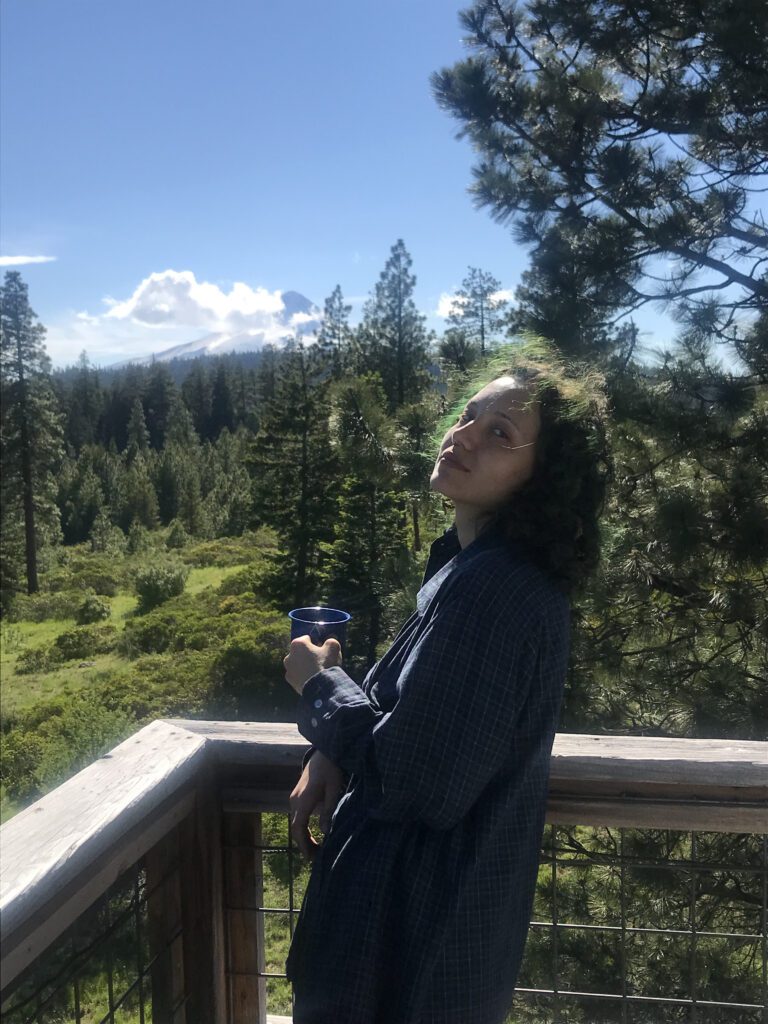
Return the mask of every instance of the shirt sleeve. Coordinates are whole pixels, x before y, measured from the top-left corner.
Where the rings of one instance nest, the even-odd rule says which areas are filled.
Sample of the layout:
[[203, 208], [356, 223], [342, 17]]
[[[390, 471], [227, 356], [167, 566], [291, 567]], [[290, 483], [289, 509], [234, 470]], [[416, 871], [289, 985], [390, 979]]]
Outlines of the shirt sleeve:
[[517, 719], [529, 694], [542, 638], [543, 615], [523, 595], [502, 601], [485, 587], [461, 583], [441, 603], [408, 656], [397, 680], [398, 699], [394, 708], [386, 714], [337, 666], [313, 675], [305, 685], [300, 703], [299, 730], [319, 749], [347, 772], [373, 777], [377, 793], [370, 816], [387, 821], [420, 820], [433, 828], [448, 829], [464, 817], [509, 756]]

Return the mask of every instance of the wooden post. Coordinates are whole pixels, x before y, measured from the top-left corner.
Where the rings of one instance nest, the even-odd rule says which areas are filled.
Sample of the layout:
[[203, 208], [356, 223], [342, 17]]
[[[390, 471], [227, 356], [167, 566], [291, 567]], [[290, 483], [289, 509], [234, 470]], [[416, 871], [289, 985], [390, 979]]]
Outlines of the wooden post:
[[213, 770], [208, 766], [201, 773], [194, 812], [179, 825], [180, 857], [180, 889], [183, 930], [183, 952], [185, 987], [187, 999], [186, 1020], [190, 1023], [227, 1024], [226, 1010], [221, 845], [221, 804]]
[[151, 973], [152, 999], [152, 1020], [158, 1024], [187, 1024], [185, 1004], [181, 906], [179, 868], [179, 828], [175, 828], [145, 855], [144, 862], [146, 874], [148, 923], [150, 954], [153, 958]]
[[224, 817], [224, 891], [226, 903], [227, 933], [227, 972], [229, 976], [229, 1024], [266, 1024], [265, 933], [263, 912], [259, 911], [264, 899], [262, 855], [260, 848], [262, 844], [261, 815], [254, 813], [226, 813]]

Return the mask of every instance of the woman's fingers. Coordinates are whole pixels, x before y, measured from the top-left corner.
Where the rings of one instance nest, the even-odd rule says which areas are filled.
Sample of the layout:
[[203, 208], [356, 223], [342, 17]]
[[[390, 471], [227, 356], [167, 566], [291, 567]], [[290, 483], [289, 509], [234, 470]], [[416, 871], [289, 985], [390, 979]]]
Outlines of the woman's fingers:
[[307, 823], [303, 824], [299, 824], [295, 819], [291, 819], [291, 836], [296, 843], [302, 855], [308, 860], [312, 860], [319, 846], [312, 836]]
[[330, 785], [326, 787], [323, 803], [320, 811], [319, 820], [321, 830], [325, 835], [329, 831], [332, 817], [341, 795], [341, 789]]
[[313, 838], [309, 826], [310, 817], [319, 812], [321, 829], [324, 834], [328, 832], [333, 813], [343, 790], [341, 772], [330, 762], [322, 759], [317, 753], [305, 768], [289, 799], [289, 817], [291, 838], [294, 840], [303, 856], [310, 860], [314, 857], [320, 844]]
[[318, 801], [308, 798], [306, 788], [296, 795], [292, 794], [289, 802], [290, 810], [290, 830], [291, 836], [298, 846], [302, 855], [311, 860], [315, 853], [319, 844], [312, 838], [309, 826], [309, 819], [316, 809]]

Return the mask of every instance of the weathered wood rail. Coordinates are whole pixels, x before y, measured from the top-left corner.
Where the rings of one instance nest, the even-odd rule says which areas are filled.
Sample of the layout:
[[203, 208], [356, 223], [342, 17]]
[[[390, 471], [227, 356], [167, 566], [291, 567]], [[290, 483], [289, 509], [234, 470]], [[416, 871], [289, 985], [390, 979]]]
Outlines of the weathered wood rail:
[[[244, 884], [258, 894], [260, 883], [250, 860], [237, 851], [259, 845], [260, 811], [287, 810], [288, 795], [297, 778], [307, 744], [293, 725], [164, 720], [152, 723], [0, 828], [0, 912], [2, 924], [2, 988], [4, 993], [117, 878], [139, 861], [158, 886], [148, 908], [152, 943], [161, 950], [151, 973], [155, 1024], [208, 1021], [214, 1024], [265, 1020], [264, 944], [257, 914], [233, 908]], [[550, 822], [744, 833], [768, 833], [768, 743], [558, 734], [552, 754], [548, 816]], [[171, 860], [179, 866], [170, 882], [164, 873]]]

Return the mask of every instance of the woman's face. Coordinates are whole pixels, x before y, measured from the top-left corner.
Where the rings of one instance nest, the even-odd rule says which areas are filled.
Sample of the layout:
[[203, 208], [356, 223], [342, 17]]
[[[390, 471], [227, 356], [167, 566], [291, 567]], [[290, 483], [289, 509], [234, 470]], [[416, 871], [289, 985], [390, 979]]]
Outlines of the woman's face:
[[541, 423], [539, 402], [532, 398], [531, 392], [512, 376], [505, 376], [496, 379], [476, 393], [468, 403], [455, 425], [444, 436], [430, 480], [430, 488], [441, 493], [454, 502], [479, 513], [489, 513], [501, 506], [531, 477], [534, 467], [536, 445]]

